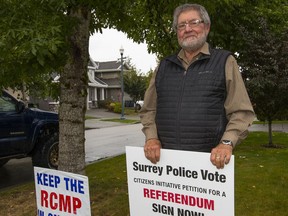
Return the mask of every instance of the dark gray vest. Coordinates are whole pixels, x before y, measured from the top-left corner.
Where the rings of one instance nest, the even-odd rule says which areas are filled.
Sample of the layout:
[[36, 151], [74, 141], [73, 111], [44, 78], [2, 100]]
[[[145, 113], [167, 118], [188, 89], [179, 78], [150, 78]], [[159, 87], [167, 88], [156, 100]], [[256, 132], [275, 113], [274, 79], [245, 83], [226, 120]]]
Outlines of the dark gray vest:
[[231, 53], [223, 50], [210, 49], [211, 56], [203, 55], [189, 67], [186, 72], [176, 55], [168, 57], [161, 61], [156, 78], [157, 104], [156, 123], [159, 137], [163, 148], [170, 149], [210, 152], [212, 148], [218, 144], [225, 130], [227, 122], [224, 106], [226, 95], [225, 66], [227, 58]]

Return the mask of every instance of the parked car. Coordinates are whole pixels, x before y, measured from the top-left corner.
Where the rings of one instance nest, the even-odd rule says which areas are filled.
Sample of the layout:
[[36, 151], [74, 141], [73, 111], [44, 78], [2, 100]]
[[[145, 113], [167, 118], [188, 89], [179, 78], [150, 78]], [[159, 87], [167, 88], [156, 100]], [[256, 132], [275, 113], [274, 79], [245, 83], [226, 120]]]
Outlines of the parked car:
[[11, 159], [28, 157], [32, 157], [32, 162], [34, 166], [58, 169], [58, 155], [59, 133], [59, 128], [58, 113], [45, 111], [35, 108], [27, 108], [22, 101], [20, 101], [15, 98], [3, 89], [0, 95], [0, 168]]
[[142, 100], [138, 100], [138, 102], [137, 100], [135, 105], [138, 111], [139, 110], [142, 108], [142, 107], [144, 103], [144, 101]]

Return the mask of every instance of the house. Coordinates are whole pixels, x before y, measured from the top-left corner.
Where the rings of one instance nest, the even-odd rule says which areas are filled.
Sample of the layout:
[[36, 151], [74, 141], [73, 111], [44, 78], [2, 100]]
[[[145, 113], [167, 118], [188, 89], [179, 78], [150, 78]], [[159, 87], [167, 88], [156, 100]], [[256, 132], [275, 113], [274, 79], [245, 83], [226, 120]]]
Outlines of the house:
[[95, 73], [99, 65], [97, 65], [90, 57], [90, 60], [88, 64], [88, 89], [87, 94], [87, 109], [96, 108], [98, 107], [98, 103], [96, 103], [100, 100], [106, 100], [106, 90], [108, 86], [108, 84], [103, 81], [95, 76]]
[[[90, 56], [90, 61], [88, 62], [88, 66], [87, 70], [88, 76], [87, 102], [87, 109], [98, 108], [98, 102], [106, 100], [116, 102], [121, 102], [121, 61], [118, 60], [114, 61], [100, 62], [94, 61]], [[35, 98], [31, 96], [27, 98], [32, 106], [36, 105], [39, 109], [57, 111], [60, 102], [54, 101], [50, 98], [42, 99]], [[130, 70], [129, 66], [124, 60], [123, 65], [123, 73]], [[52, 75], [54, 82], [59, 82], [60, 76], [56, 73]], [[124, 93], [124, 101], [128, 102], [132, 100], [128, 94]], [[17, 94], [18, 98], [21, 92], [17, 91], [18, 95]]]
[[[121, 102], [121, 61], [118, 60], [114, 61], [100, 62], [94, 61], [90, 56], [90, 60], [88, 64], [88, 70], [87, 68], [88, 78], [87, 103], [87, 109], [91, 109], [98, 108], [98, 102], [100, 101], [107, 100], [115, 102]], [[123, 64], [123, 74], [130, 69], [129, 65], [124, 61]], [[50, 101], [49, 104], [50, 109], [54, 110], [56, 109], [52, 107], [59, 104], [56, 102]], [[127, 100], [127, 101], [131, 100], [128, 94], [124, 93], [124, 101]], [[54, 79], [55, 82], [58, 82], [60, 77], [56, 76]], [[43, 107], [38, 107], [41, 108]]]
[[[94, 62], [96, 66], [94, 79], [96, 80], [100, 80], [105, 83], [107, 84], [107, 86], [104, 90], [104, 97], [99, 99], [102, 100], [101, 99], [109, 100], [117, 102], [121, 102], [122, 97], [121, 90], [121, 61], [117, 60], [117, 61], [98, 62]], [[131, 69], [125, 61], [123, 63], [123, 74], [127, 71]], [[129, 96], [129, 95], [124, 92], [124, 101], [128, 101], [131, 100]], [[90, 85], [89, 88], [90, 90]]]

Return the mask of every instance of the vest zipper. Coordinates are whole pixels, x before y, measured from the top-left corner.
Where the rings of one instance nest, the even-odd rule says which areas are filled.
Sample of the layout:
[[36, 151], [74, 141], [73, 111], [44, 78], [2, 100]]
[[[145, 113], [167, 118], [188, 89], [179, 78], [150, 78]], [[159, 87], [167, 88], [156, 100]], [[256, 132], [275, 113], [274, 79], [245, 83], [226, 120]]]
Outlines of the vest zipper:
[[181, 138], [180, 134], [181, 130], [180, 129], [180, 118], [182, 111], [182, 103], [184, 91], [185, 85], [185, 83], [187, 71], [186, 69], [183, 74], [181, 85], [180, 98], [179, 96], [180, 100], [178, 101], [177, 122], [176, 127], [178, 128], [176, 137], [176, 142], [179, 150], [180, 148], [181, 150], [181, 143], [180, 136]]

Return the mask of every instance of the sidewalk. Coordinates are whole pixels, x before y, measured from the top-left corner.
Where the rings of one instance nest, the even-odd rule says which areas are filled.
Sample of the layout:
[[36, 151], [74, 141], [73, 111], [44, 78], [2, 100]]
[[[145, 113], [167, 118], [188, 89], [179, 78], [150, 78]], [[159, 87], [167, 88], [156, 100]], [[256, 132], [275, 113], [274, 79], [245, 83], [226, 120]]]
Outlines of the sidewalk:
[[[275, 132], [283, 132], [288, 133], [288, 124], [272, 124], [272, 131]], [[263, 131], [268, 133], [268, 124], [253, 124], [249, 129], [249, 131]]]
[[[105, 109], [89, 109], [91, 110], [87, 110], [86, 113], [87, 116], [92, 116], [100, 119], [115, 118], [119, 118], [120, 120], [121, 114], [110, 112]], [[136, 115], [125, 115], [123, 116], [127, 119], [132, 119], [139, 120], [140, 118], [138, 114], [134, 114]]]
[[[86, 116], [91, 116], [96, 118], [94, 119], [88, 119], [85, 121], [85, 125], [86, 129], [96, 129], [110, 127], [119, 126], [124, 124], [119, 122], [105, 121], [102, 120], [106, 119], [120, 119], [121, 115], [116, 113], [110, 112], [105, 109], [92, 109], [86, 111]], [[134, 114], [136, 115], [124, 115], [125, 119], [138, 120], [140, 121], [140, 118], [138, 114]]]

